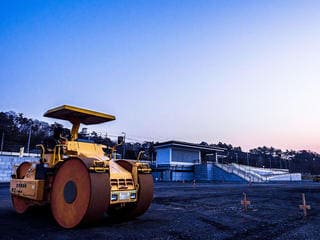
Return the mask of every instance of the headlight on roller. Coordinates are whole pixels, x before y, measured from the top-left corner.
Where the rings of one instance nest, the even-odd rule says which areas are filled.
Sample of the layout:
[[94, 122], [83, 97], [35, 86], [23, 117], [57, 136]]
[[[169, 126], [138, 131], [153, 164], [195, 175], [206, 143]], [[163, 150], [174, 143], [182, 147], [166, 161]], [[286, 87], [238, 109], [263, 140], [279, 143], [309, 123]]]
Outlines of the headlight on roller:
[[130, 199], [135, 199], [136, 197], [136, 193], [134, 192], [130, 194]]
[[118, 199], [118, 195], [116, 194], [112, 194], [111, 197], [111, 201], [116, 201]]

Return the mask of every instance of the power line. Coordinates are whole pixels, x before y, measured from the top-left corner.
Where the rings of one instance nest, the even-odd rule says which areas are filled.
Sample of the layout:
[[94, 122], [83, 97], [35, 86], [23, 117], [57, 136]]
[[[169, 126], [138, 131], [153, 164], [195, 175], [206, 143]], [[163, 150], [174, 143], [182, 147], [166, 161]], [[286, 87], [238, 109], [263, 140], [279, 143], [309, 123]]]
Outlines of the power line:
[[[127, 133], [126, 139], [129, 140], [141, 142], [150, 142], [161, 141], [161, 137], [160, 140], [158, 137], [158, 139], [150, 137], [141, 136], [129, 135], [129, 138]], [[114, 133], [108, 133], [107, 131], [99, 130], [94, 130], [90, 132], [94, 132], [98, 134], [97, 135], [101, 137], [104, 136], [108, 137], [109, 138], [117, 138], [117, 137], [122, 135], [124, 135], [119, 133], [119, 134], [112, 132]]]

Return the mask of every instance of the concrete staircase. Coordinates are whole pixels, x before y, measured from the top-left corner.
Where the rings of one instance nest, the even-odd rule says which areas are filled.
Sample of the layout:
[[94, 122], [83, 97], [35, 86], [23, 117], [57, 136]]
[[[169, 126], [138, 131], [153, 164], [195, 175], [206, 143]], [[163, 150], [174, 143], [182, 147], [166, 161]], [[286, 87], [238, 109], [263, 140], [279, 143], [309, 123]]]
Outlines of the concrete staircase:
[[272, 169], [258, 168], [234, 163], [228, 164], [215, 163], [216, 166], [228, 173], [237, 175], [238, 176], [244, 180], [248, 182], [258, 182], [281, 181], [301, 181], [301, 174], [299, 173], [289, 173], [288, 169]]
[[216, 163], [216, 166], [220, 168], [229, 173], [234, 174], [238, 176], [244, 180], [248, 182], [264, 182], [265, 180], [262, 176], [251, 171], [250, 170], [236, 164], [224, 164]]

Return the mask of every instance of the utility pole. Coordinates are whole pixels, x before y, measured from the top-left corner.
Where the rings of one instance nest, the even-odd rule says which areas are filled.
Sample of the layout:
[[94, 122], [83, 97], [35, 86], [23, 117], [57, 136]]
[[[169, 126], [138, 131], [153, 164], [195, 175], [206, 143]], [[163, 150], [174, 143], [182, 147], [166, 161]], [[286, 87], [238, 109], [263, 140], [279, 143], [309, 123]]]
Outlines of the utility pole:
[[31, 127], [30, 125], [28, 137], [27, 150], [27, 152], [29, 155], [30, 147], [31, 133]]
[[125, 143], [126, 133], [124, 132], [121, 133], [124, 135], [123, 140], [123, 160], [125, 157], [125, 151], [126, 151], [125, 147]]
[[271, 156], [269, 156], [269, 167], [271, 171]]
[[[291, 170], [290, 167], [291, 169], [290, 162], [291, 160], [288, 159], [288, 160], [289, 174], [291, 171]], [[291, 175], [290, 174], [290, 176], [291, 176]]]
[[4, 130], [2, 133], [1, 146], [1, 154], [2, 156], [4, 142]]

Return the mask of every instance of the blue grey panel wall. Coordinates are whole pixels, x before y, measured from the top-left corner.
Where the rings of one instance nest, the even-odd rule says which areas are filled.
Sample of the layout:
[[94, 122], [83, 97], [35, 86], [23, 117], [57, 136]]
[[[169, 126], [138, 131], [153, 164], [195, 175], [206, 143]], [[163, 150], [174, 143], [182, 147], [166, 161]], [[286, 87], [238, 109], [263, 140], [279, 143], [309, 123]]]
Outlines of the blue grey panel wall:
[[199, 163], [200, 159], [199, 158], [199, 151], [197, 150], [188, 150], [176, 148], [172, 148], [172, 162], [190, 163]]
[[213, 180], [218, 181], [235, 182], [243, 182], [243, 183], [247, 182], [247, 181], [240, 177], [235, 174], [227, 172], [220, 168], [215, 165], [213, 165]]
[[172, 171], [172, 181], [192, 181], [194, 178], [194, 173], [192, 172], [175, 171], [174, 171]]
[[170, 149], [168, 148], [164, 148], [160, 149], [156, 149], [157, 155], [156, 159], [156, 163], [159, 165], [169, 165], [170, 163]]
[[213, 164], [211, 163], [207, 164], [205, 164], [195, 165], [194, 175], [196, 180], [205, 181], [210, 181], [214, 180], [213, 169]]

